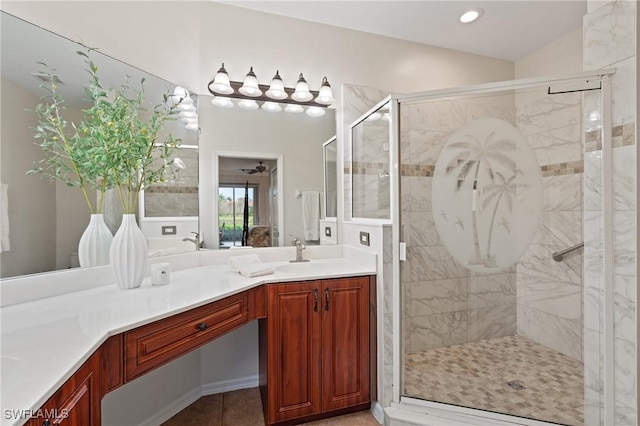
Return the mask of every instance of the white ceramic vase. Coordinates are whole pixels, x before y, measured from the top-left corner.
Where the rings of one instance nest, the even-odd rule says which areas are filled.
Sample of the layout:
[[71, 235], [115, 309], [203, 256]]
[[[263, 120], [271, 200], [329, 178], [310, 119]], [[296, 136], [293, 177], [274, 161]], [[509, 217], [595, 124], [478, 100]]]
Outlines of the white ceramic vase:
[[122, 223], [115, 235], [110, 250], [110, 260], [118, 286], [122, 289], [131, 289], [139, 287], [142, 282], [146, 269], [148, 258], [148, 247], [146, 239], [139, 227], [136, 221], [134, 214], [124, 214], [122, 218]]
[[113, 235], [105, 223], [103, 214], [91, 214], [90, 221], [79, 242], [78, 249], [78, 256], [81, 267], [87, 267], [105, 265], [109, 263], [109, 253], [111, 244], [113, 239]]

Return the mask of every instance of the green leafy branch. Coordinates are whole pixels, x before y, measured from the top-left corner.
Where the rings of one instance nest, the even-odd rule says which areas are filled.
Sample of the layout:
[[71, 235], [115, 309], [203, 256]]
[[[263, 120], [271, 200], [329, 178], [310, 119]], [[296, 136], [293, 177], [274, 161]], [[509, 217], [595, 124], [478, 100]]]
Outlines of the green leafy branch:
[[65, 108], [64, 99], [57, 92], [58, 77], [49, 70], [45, 72], [49, 84], [41, 86], [48, 91], [47, 101], [36, 108], [40, 120], [35, 137], [42, 139], [41, 147], [45, 156], [30, 173], [40, 173], [51, 178], [61, 180], [68, 185], [81, 188], [90, 210], [94, 211], [87, 193], [87, 187], [98, 189], [100, 195], [96, 210], [101, 213], [106, 190], [116, 187], [125, 213], [135, 213], [140, 191], [147, 186], [164, 180], [165, 170], [173, 163], [170, 159], [173, 148], [179, 146], [180, 140], [169, 135], [158, 141], [160, 132], [167, 121], [172, 120], [175, 109], [168, 100], [168, 94], [164, 95], [161, 103], [147, 110], [144, 94], [144, 79], [140, 80], [140, 89], [131, 88], [128, 75], [121, 86], [107, 88], [103, 86], [97, 73], [98, 68], [87, 53], [78, 51], [79, 55], [83, 57], [90, 77], [89, 85], [85, 87], [85, 93], [91, 104], [90, 108], [83, 110], [84, 118], [78, 126], [72, 123], [73, 135], [65, 136], [66, 121], [62, 117], [62, 112]]

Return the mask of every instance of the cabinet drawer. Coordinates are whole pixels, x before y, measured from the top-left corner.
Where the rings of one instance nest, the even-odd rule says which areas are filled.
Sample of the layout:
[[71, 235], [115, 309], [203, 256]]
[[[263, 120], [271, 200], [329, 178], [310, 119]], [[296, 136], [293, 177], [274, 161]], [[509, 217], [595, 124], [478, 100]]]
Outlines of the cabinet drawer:
[[125, 381], [129, 381], [146, 372], [178, 357], [210, 341], [215, 338], [248, 322], [248, 304], [247, 291], [224, 299], [148, 325], [143, 326], [125, 333], [126, 360]]

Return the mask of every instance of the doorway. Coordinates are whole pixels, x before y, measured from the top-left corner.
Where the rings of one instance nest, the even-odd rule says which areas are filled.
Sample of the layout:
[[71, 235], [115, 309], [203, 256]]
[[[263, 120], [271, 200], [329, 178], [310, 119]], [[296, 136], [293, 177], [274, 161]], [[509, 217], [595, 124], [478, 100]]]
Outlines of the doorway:
[[[281, 213], [283, 200], [277, 188], [282, 186], [282, 158], [281, 154], [228, 152], [217, 152], [215, 156], [216, 172], [214, 176], [214, 189], [218, 195], [214, 198], [214, 207], [213, 211], [216, 216], [217, 232], [213, 246], [223, 249], [245, 246], [258, 247], [270, 247], [282, 245], [282, 238], [277, 231], [283, 220]], [[243, 238], [245, 211], [247, 216], [247, 231]]]

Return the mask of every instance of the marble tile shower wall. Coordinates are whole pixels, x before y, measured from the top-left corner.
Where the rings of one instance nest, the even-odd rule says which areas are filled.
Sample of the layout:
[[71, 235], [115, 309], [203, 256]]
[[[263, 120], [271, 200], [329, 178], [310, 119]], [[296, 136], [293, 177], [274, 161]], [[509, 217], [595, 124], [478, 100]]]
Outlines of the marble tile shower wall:
[[[378, 319], [383, 322], [382, 350], [382, 357], [378, 359], [378, 370], [381, 377], [377, 398], [384, 408], [391, 405], [393, 394], [392, 388], [393, 382], [393, 307], [392, 290], [393, 286], [392, 263], [392, 227], [384, 225], [383, 230], [383, 253], [382, 282], [377, 284], [382, 293], [382, 317]], [[349, 143], [351, 124], [387, 96], [389, 93], [376, 89], [367, 87], [348, 85], [342, 85], [342, 128], [344, 200], [344, 218], [348, 220], [352, 216], [351, 207], [351, 197], [352, 193], [350, 164], [351, 150]]]
[[552, 253], [582, 242], [582, 211], [583, 207], [582, 184], [583, 169], [582, 124], [582, 95], [578, 93], [548, 95], [546, 88], [516, 92], [515, 99], [517, 127], [524, 135], [534, 150], [542, 169], [544, 198], [542, 219], [534, 240], [517, 264], [517, 334], [576, 359], [582, 361], [582, 252], [578, 251], [566, 256], [562, 262], [552, 260]]
[[[590, 252], [585, 251], [585, 309], [600, 309], [603, 303], [603, 288], [614, 285], [614, 369], [615, 425], [636, 425], [636, 407], [637, 390], [636, 375], [636, 334], [635, 319], [637, 306], [636, 291], [636, 241], [637, 231], [635, 223], [636, 209], [636, 112], [636, 65], [637, 3], [633, 1], [588, 1], [588, 12], [583, 21], [583, 69], [617, 68], [612, 80], [613, 168], [613, 190], [614, 276], [613, 283], [605, 282], [602, 273], [602, 247], [591, 243]], [[602, 417], [603, 378], [602, 365], [603, 320], [599, 318], [585, 323], [585, 425], [596, 425], [605, 423]], [[598, 203], [600, 190], [600, 146], [587, 147], [585, 159], [585, 241], [600, 241], [602, 233], [602, 206]], [[598, 141], [597, 133], [590, 138]]]
[[343, 85], [342, 90], [342, 119], [343, 173], [344, 203], [344, 217], [349, 219], [352, 215], [352, 174], [350, 169], [351, 157], [350, 134], [351, 130], [350, 126], [360, 117], [373, 107], [388, 95], [388, 93], [377, 89], [366, 87], [351, 85]]
[[198, 216], [198, 149], [192, 149], [184, 148], [176, 150], [174, 157], [178, 158], [183, 162], [185, 167], [181, 169], [175, 168], [166, 175], [166, 182], [155, 184], [145, 191], [145, 217], [181, 217]]
[[461, 266], [448, 254], [435, 229], [431, 201], [432, 175], [436, 161], [449, 136], [471, 120], [484, 117], [496, 117], [515, 124], [514, 98], [510, 94], [474, 100], [437, 101], [403, 105], [401, 109], [401, 199], [403, 240], [407, 243], [408, 261], [401, 263], [402, 293], [404, 307], [403, 324], [405, 353], [419, 352], [436, 347], [454, 345], [482, 339], [516, 334], [516, 277], [515, 268], [502, 273], [492, 275], [476, 274]]

